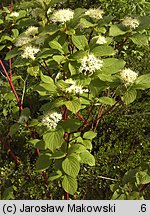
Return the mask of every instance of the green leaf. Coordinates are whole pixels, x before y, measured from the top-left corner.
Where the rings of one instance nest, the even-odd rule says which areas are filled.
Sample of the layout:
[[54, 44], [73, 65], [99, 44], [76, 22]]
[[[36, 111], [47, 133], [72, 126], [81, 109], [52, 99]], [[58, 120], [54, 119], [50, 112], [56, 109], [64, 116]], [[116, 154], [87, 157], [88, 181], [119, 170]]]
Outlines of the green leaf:
[[82, 144], [84, 145], [86, 149], [92, 150], [92, 146], [93, 148], [91, 140], [83, 140]]
[[69, 62], [68, 67], [70, 72], [72, 76], [76, 74], [76, 70], [74, 66], [74, 65]]
[[41, 156], [37, 159], [36, 164], [36, 171], [42, 171], [46, 169], [51, 165], [51, 161], [48, 155], [39, 155]]
[[69, 175], [69, 176], [76, 177], [78, 174], [80, 170], [80, 164], [76, 157], [75, 157], [71, 155], [69, 155], [62, 163], [62, 167], [65, 173]]
[[47, 96], [48, 94], [51, 95], [51, 93], [54, 94], [58, 93], [57, 92], [56, 86], [53, 84], [47, 83], [44, 83], [40, 84], [33, 89], [39, 92], [43, 92], [41, 91], [46, 92], [47, 92]]
[[146, 74], [145, 74], [138, 77], [135, 82], [135, 85], [134, 85], [136, 89], [140, 89], [143, 90], [149, 88], [150, 88], [150, 73]]
[[9, 60], [9, 59], [13, 58], [21, 53], [21, 51], [18, 51], [18, 48], [14, 48], [14, 49], [9, 51], [6, 56], [5, 59], [5, 60]]
[[42, 82], [46, 83], [51, 84], [53, 85], [54, 83], [53, 79], [51, 77], [44, 75], [43, 75], [42, 71], [40, 75], [41, 75], [41, 78]]
[[143, 185], [146, 184], [150, 183], [150, 175], [145, 171], [141, 171], [136, 173], [136, 178], [137, 184], [141, 185], [142, 183]]
[[68, 154], [76, 153], [80, 153], [84, 151], [86, 151], [86, 149], [83, 145], [79, 144], [71, 144], [71, 146], [68, 150]]
[[18, 123], [14, 123], [16, 124], [13, 124], [10, 128], [9, 134], [11, 137], [18, 132], [19, 128], [20, 128], [20, 124]]
[[46, 144], [46, 146], [45, 147], [49, 149], [53, 152], [58, 148], [61, 147], [62, 144], [64, 140], [63, 137], [64, 133], [65, 132], [61, 129], [57, 130], [48, 132], [47, 133], [43, 135], [43, 138]]
[[91, 140], [97, 136], [97, 133], [92, 131], [88, 131], [84, 133], [83, 137], [84, 139], [88, 139]]
[[112, 25], [110, 28], [109, 32], [109, 36], [117, 36], [126, 34], [126, 31], [122, 31], [119, 27], [118, 25]]
[[81, 152], [79, 155], [81, 159], [81, 162], [85, 164], [88, 164], [90, 166], [95, 166], [95, 159], [93, 155], [88, 151], [83, 151], [85, 152]]
[[88, 21], [84, 18], [81, 18], [80, 20], [80, 24], [82, 28], [86, 28], [95, 27], [97, 25], [95, 24], [94, 24]]
[[62, 176], [62, 172], [59, 170], [55, 172], [54, 172], [49, 175], [49, 179], [47, 180], [52, 181], [53, 181], [61, 177]]
[[73, 99], [75, 100], [67, 101], [65, 104], [66, 106], [68, 110], [69, 110], [74, 113], [77, 113], [81, 108], [81, 104], [79, 99]]
[[61, 55], [55, 55], [53, 56], [54, 62], [55, 60], [58, 64], [62, 64], [60, 63], [63, 62], [65, 59], [65, 57]]
[[129, 90], [124, 94], [122, 98], [123, 102], [127, 105], [131, 103], [135, 100], [137, 95], [137, 91], [135, 89], [131, 89]]
[[136, 34], [135, 34], [129, 38], [134, 42], [132, 43], [135, 43], [136, 45], [143, 46], [148, 46], [148, 37], [147, 36], [143, 34], [138, 33]]
[[32, 75], [30, 76], [35, 76], [36, 77], [39, 73], [40, 69], [39, 66], [35, 66], [33, 67], [28, 67], [27, 70], [28, 74]]
[[77, 182], [76, 178], [70, 177], [72, 176], [65, 175], [62, 182], [62, 186], [64, 190], [68, 193], [72, 195], [77, 191], [77, 185], [78, 187]]
[[66, 155], [66, 153], [60, 150], [56, 151], [49, 157], [52, 159], [60, 159], [65, 157]]
[[13, 186], [9, 186], [11, 187], [6, 188], [3, 193], [2, 196], [2, 200], [11, 200], [12, 199], [13, 200], [14, 199], [14, 195], [13, 192], [15, 187]]
[[72, 35], [72, 41], [75, 46], [80, 50], [84, 50], [86, 47], [87, 45], [88, 47], [88, 42], [85, 36], [83, 35]]
[[62, 53], [64, 53], [63, 49], [60, 43], [59, 43], [55, 40], [49, 42], [49, 46], [53, 49], [55, 49], [61, 52]]
[[94, 55], [99, 57], [104, 56], [110, 56], [115, 54], [115, 50], [110, 46], [104, 45], [99, 45], [101, 46], [97, 46], [90, 51], [94, 54]]
[[45, 142], [43, 140], [35, 139], [31, 139], [33, 140], [29, 140], [29, 144], [30, 143], [34, 145], [34, 148], [37, 148], [41, 150], [45, 150]]
[[69, 132], [69, 133], [78, 129], [80, 125], [80, 121], [76, 119], [69, 119], [60, 123], [63, 128], [65, 132]]
[[107, 97], [100, 97], [98, 101], [102, 104], [113, 105], [114, 105], [115, 101], [116, 102], [113, 98]]
[[101, 70], [101, 73], [112, 74], [116, 73], [122, 69], [123, 69], [126, 63], [126, 62], [121, 59], [111, 58], [106, 58], [108, 59], [104, 59], [103, 62], [103, 66]]

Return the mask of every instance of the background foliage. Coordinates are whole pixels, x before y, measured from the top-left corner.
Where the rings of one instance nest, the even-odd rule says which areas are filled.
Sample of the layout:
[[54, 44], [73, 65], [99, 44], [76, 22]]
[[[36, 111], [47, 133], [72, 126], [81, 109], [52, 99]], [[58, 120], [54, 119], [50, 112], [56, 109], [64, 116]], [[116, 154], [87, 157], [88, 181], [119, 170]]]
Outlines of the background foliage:
[[[98, 135], [93, 141], [93, 146], [92, 153], [95, 157], [97, 164], [93, 167], [85, 166], [81, 167], [80, 174], [78, 178], [79, 184], [78, 191], [70, 198], [77, 199], [149, 199], [149, 166], [147, 162], [149, 161], [149, 153], [148, 155], [150, 141], [149, 130], [149, 107], [150, 109], [149, 99], [150, 95], [149, 90], [142, 92], [138, 92], [137, 100], [127, 107], [126, 105], [114, 111], [100, 122], [97, 129]], [[9, 139], [11, 149], [22, 163], [17, 165], [11, 159], [9, 153], [2, 146], [1, 151], [1, 175], [0, 182], [2, 194], [2, 199], [64, 199], [64, 192], [59, 181], [50, 181], [42, 174], [35, 171], [35, 163], [38, 157], [37, 151], [33, 148], [33, 144], [27, 141], [30, 136], [27, 129], [23, 125], [16, 134], [16, 128], [11, 130], [11, 134], [13, 138]], [[148, 1], [141, 1], [137, 0], [128, 2], [124, 0], [116, 1], [110, 1], [102, 0], [100, 1], [66, 1], [65, 3], [56, 5], [56, 8], [70, 8], [74, 9], [78, 7], [88, 8], [93, 7], [102, 7], [107, 15], [115, 17], [115, 21], [123, 18], [126, 14], [134, 16], [145, 15], [149, 15], [150, 5]], [[14, 119], [18, 119], [19, 115], [17, 103], [12, 93], [9, 88], [9, 84], [5, 82], [5, 78], [1, 76], [4, 81], [0, 81], [1, 94], [0, 98], [1, 102], [0, 117], [1, 115], [0, 126], [0, 137], [7, 137], [10, 132], [10, 125], [14, 124]], [[121, 46], [118, 56], [123, 58], [127, 63], [127, 65], [140, 72], [140, 74], [145, 74], [149, 72], [150, 68], [148, 60], [150, 56], [148, 46], [137, 46], [132, 43], [128, 43]], [[44, 100], [39, 101], [40, 97], [36, 92], [31, 94], [31, 90], [29, 86], [24, 99], [24, 107], [30, 108], [32, 116], [36, 118], [40, 108], [45, 102]], [[23, 80], [16, 78], [13, 83], [17, 86], [17, 91], [21, 94], [23, 88], [26, 81], [26, 76], [23, 68], [16, 69], [15, 74], [19, 76], [21, 72]], [[1, 49], [1, 58], [5, 58], [8, 48]], [[7, 40], [1, 42], [2, 46], [7, 43], [11, 45], [11, 41]], [[13, 10], [17, 10], [19, 6], [16, 1]], [[30, 86], [35, 83], [30, 77]], [[8, 6], [9, 2], [3, 2], [3, 6]], [[149, 29], [145, 33], [149, 38]], [[46, 175], [49, 176], [49, 170], [46, 170]], [[38, 83], [40, 78], [36, 78]]]

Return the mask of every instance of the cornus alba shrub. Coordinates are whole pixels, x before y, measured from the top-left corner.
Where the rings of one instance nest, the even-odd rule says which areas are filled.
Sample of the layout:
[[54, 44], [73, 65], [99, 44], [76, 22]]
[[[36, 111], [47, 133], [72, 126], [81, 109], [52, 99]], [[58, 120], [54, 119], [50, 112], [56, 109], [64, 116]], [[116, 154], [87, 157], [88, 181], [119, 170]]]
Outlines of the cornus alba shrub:
[[[145, 32], [149, 25], [150, 21], [149, 17], [126, 17], [122, 20], [114, 21], [114, 18], [105, 16], [105, 11], [99, 8], [82, 9], [78, 8], [74, 10], [69, 9], [55, 9], [59, 1], [53, 0], [37, 1], [23, 2], [18, 6], [14, 12], [10, 13], [8, 9], [4, 7], [1, 13], [0, 24], [3, 30], [1, 32], [1, 51], [6, 54], [5, 60], [9, 60], [13, 58], [13, 63], [12, 68], [13, 74], [11, 79], [7, 76], [9, 84], [14, 87], [11, 93], [15, 95], [15, 84], [17, 79], [24, 83], [23, 88], [18, 94], [22, 104], [20, 105], [18, 100], [19, 107], [22, 105], [20, 117], [14, 116], [14, 120], [9, 133], [12, 139], [16, 133], [27, 133], [27, 142], [33, 144], [33, 148], [38, 148], [40, 152], [36, 162], [36, 171], [41, 172], [45, 170], [50, 170], [49, 181], [57, 180], [61, 182], [63, 189], [70, 194], [74, 194], [78, 189], [77, 178], [79, 174], [81, 164], [86, 164], [90, 166], [95, 166], [95, 161], [94, 157], [91, 153], [92, 147], [92, 141], [97, 135], [96, 131], [99, 121], [119, 106], [131, 104], [136, 98], [138, 91], [146, 89], [150, 87], [150, 74], [141, 75], [138, 70], [129, 65], [120, 57], [120, 51], [126, 52], [125, 47], [129, 45], [148, 47], [149, 39]], [[39, 98], [40, 109], [33, 115], [32, 111], [28, 107], [24, 107], [24, 99], [27, 93], [33, 94], [35, 92], [39, 93]], [[3, 26], [10, 26], [9, 33]], [[15, 108], [15, 112], [19, 114], [19, 110]], [[63, 0], [60, 5], [63, 6]]]

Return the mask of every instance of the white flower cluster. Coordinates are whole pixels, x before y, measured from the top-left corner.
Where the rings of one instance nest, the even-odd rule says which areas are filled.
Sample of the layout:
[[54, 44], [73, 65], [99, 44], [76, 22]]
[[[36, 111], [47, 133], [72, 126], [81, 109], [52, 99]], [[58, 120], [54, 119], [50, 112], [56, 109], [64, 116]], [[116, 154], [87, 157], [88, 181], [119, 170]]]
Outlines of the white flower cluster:
[[70, 9], [62, 9], [55, 11], [52, 16], [51, 19], [53, 22], [57, 22], [64, 23], [71, 20], [73, 18], [74, 14], [74, 12]]
[[97, 19], [102, 19], [102, 14], [105, 12], [103, 10], [96, 8], [98, 9], [90, 9], [85, 12], [85, 15], [88, 15], [89, 17], [99, 20]]
[[134, 83], [137, 78], [138, 74], [130, 69], [129, 68], [125, 68], [127, 69], [122, 70], [120, 74], [121, 76], [121, 77], [127, 86], [128, 85]]
[[14, 11], [14, 13], [13, 11], [10, 15], [10, 17], [18, 17], [19, 15], [19, 13]]
[[26, 36], [23, 36], [23, 35], [19, 37], [18, 38], [15, 44], [16, 47], [20, 47], [30, 42], [31, 40], [32, 39]]
[[32, 26], [28, 27], [29, 28], [25, 31], [25, 35], [28, 36], [33, 36], [37, 34], [38, 32], [38, 27]]
[[101, 44], [99, 45], [103, 44], [106, 44], [107, 42], [105, 37], [103, 36], [99, 36], [96, 42], [96, 44]]
[[35, 56], [34, 55], [38, 53], [40, 50], [39, 48], [35, 47], [34, 47], [30, 45], [31, 46], [26, 46], [24, 50], [24, 51], [21, 56], [22, 56], [22, 58], [30, 59], [35, 60]]
[[66, 82], [70, 84], [71, 84], [67, 89], [66, 87], [66, 92], [69, 93], [79, 94], [83, 94], [84, 92], [88, 92], [88, 89], [83, 89], [81, 85], [77, 85], [75, 81], [71, 79], [66, 80]]
[[122, 22], [123, 25], [127, 27], [132, 28], [134, 29], [138, 27], [140, 23], [139, 22], [136, 18], [126, 17]]
[[55, 129], [56, 128], [58, 123], [62, 118], [62, 114], [55, 112], [48, 112], [47, 114], [43, 116], [42, 120], [42, 124], [46, 126], [50, 129]]
[[88, 54], [90, 55], [84, 56], [81, 60], [81, 65], [79, 69], [79, 72], [84, 74], [87, 75], [91, 76], [95, 71], [101, 69], [103, 65], [103, 61], [97, 58], [92, 54]]

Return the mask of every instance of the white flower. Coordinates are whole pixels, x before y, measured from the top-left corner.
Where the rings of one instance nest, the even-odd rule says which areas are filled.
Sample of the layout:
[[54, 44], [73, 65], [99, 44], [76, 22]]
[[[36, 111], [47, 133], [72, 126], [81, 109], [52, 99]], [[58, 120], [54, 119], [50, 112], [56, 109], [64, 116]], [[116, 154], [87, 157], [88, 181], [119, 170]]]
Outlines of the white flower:
[[68, 9], [61, 9], [59, 10], [54, 12], [51, 19], [52, 19], [53, 22], [57, 22], [64, 23], [72, 19], [73, 18], [74, 12], [72, 10]]
[[43, 116], [42, 120], [42, 124], [46, 126], [50, 129], [55, 129], [56, 128], [58, 123], [62, 118], [62, 114], [55, 112], [48, 112], [47, 114]]
[[122, 22], [123, 25], [127, 27], [135, 29], [137, 27], [138, 27], [140, 23], [139, 22], [136, 18], [126, 17]]
[[47, 11], [47, 15], [49, 15], [52, 11], [52, 9], [50, 7]]
[[107, 43], [107, 42], [104, 36], [99, 36], [96, 42], [96, 44], [103, 44]]
[[9, 15], [12, 17], [18, 17], [19, 15], [19, 13], [14, 11], [15, 12], [13, 12]]
[[15, 46], [20, 47], [30, 42], [31, 40], [31, 38], [26, 36], [20, 36], [17, 40], [15, 44]]
[[134, 83], [137, 78], [138, 74], [130, 69], [129, 68], [125, 68], [127, 69], [122, 70], [120, 74], [122, 79], [125, 83], [127, 85]]
[[35, 47], [34, 47], [30, 45], [31, 46], [26, 46], [22, 55], [21, 54], [22, 58], [23, 58], [35, 60], [35, 56], [34, 55], [38, 53], [40, 50], [39, 48]]
[[28, 27], [29, 28], [25, 31], [25, 35], [29, 36], [33, 36], [37, 34], [38, 32], [38, 28], [39, 27], [32, 26]]
[[87, 75], [91, 75], [97, 70], [101, 69], [103, 65], [103, 61], [97, 58], [92, 54], [88, 54], [90, 55], [84, 56], [81, 60], [81, 65], [79, 69], [79, 72], [84, 74]]
[[98, 9], [90, 9], [85, 12], [85, 15], [87, 15], [91, 17], [92, 18], [98, 19], [102, 19], [102, 14], [105, 12], [103, 10], [96, 8]]
[[71, 79], [66, 80], [66, 82], [70, 84], [71, 84], [67, 89], [66, 87], [66, 92], [69, 93], [79, 94], [83, 94], [84, 92], [88, 92], [88, 89], [83, 89], [81, 85], [77, 85], [75, 81]]

